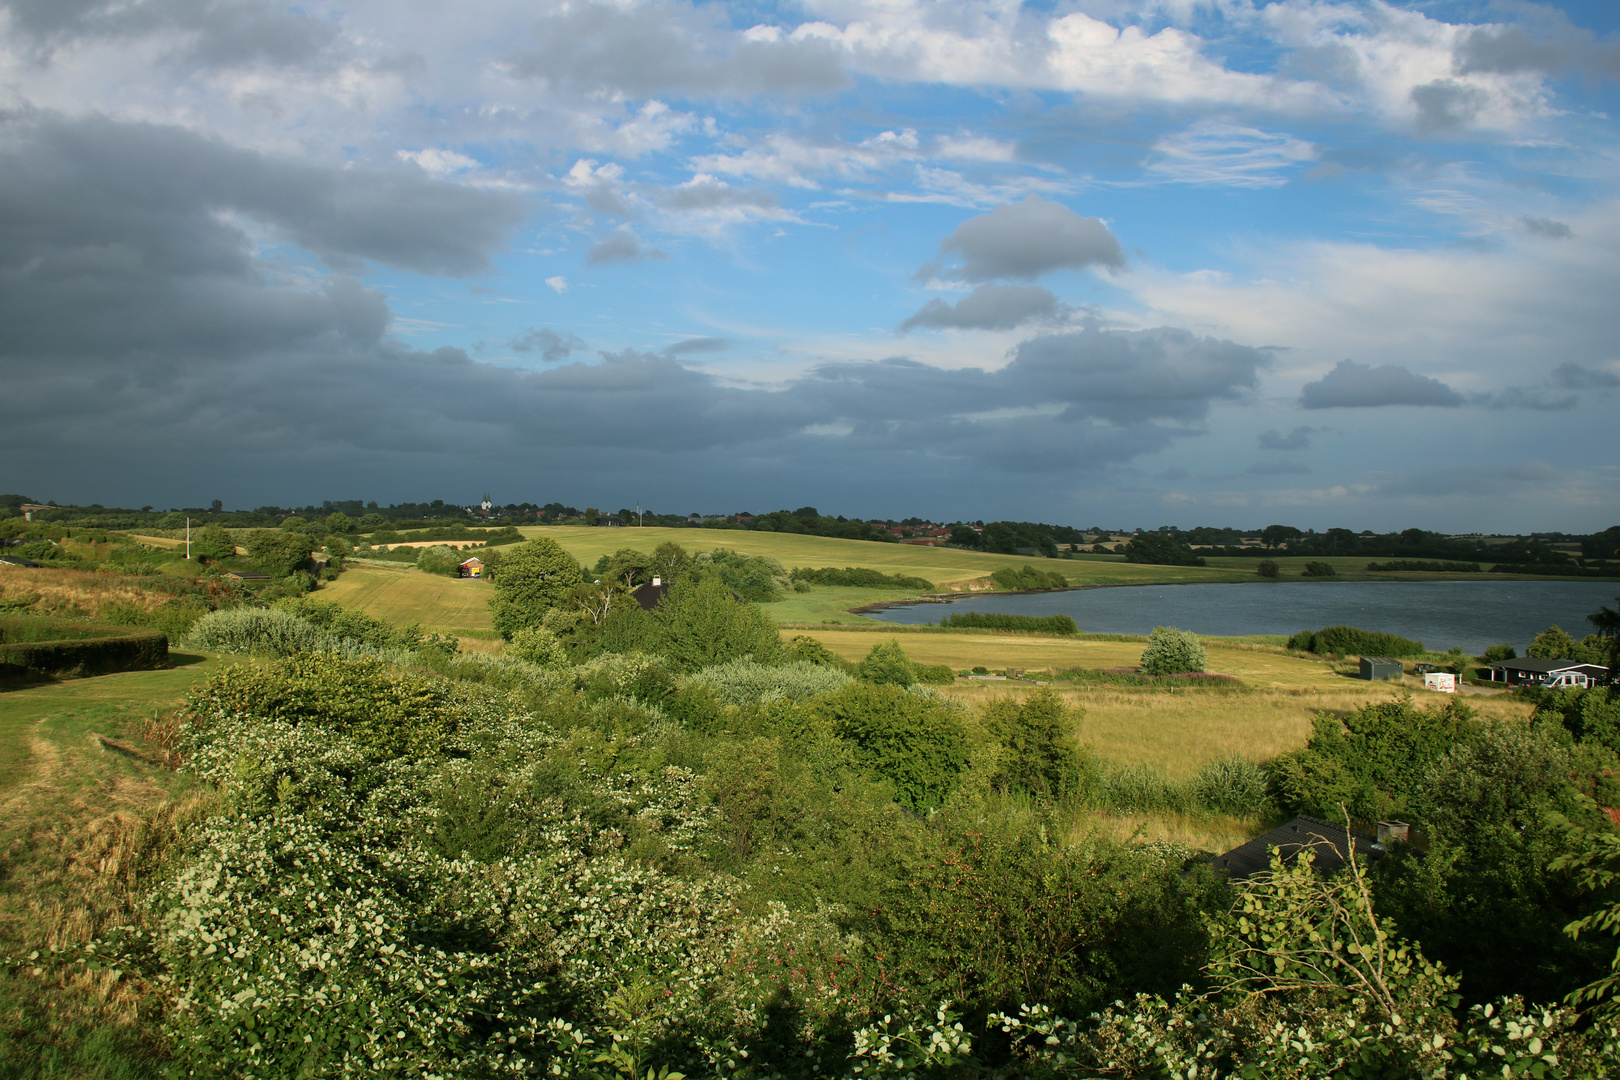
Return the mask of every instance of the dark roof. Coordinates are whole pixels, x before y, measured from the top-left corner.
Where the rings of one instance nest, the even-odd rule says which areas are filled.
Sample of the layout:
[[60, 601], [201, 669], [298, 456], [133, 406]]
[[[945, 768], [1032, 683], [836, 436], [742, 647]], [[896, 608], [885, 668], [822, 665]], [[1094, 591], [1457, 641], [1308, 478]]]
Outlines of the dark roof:
[[18, 556], [0, 556], [0, 561], [7, 564], [29, 568], [41, 568], [42, 564], [26, 558]]
[[671, 587], [667, 582], [656, 585], [649, 583], [637, 587], [631, 594], [644, 610], [654, 609], [669, 591]]
[[1226, 871], [1232, 881], [1240, 881], [1269, 869], [1272, 849], [1281, 850], [1285, 862], [1291, 863], [1305, 847], [1315, 847], [1315, 870], [1326, 877], [1347, 866], [1348, 836], [1353, 836], [1356, 856], [1370, 863], [1383, 855], [1384, 851], [1374, 836], [1359, 832], [1347, 833], [1345, 827], [1303, 815], [1215, 858], [1211, 864], [1215, 869]]
[[1404, 662], [1399, 659], [1388, 657], [1366, 656], [1359, 658], [1364, 662], [1383, 665], [1391, 665], [1402, 667]]
[[1527, 657], [1493, 663], [1487, 666], [1511, 671], [1525, 671], [1545, 674], [1579, 668], [1589, 668], [1601, 671], [1608, 670], [1601, 665], [1581, 662], [1570, 659], [1547, 659]]

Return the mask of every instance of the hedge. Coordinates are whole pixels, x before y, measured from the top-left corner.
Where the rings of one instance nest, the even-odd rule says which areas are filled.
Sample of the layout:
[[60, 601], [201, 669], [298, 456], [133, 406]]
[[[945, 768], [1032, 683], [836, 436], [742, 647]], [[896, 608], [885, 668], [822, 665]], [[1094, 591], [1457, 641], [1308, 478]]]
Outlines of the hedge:
[[1347, 626], [1333, 626], [1314, 632], [1307, 630], [1292, 635], [1287, 648], [1319, 654], [1402, 657], [1421, 655], [1425, 651], [1421, 642], [1386, 633], [1367, 631]]
[[168, 638], [161, 630], [27, 618], [0, 619], [0, 665], [8, 674], [87, 675], [130, 670], [160, 668], [168, 664]]
[[960, 628], [978, 628], [999, 630], [1037, 632], [1062, 636], [1071, 636], [1080, 633], [1074, 619], [1067, 615], [1036, 616], [982, 612], [965, 612], [948, 615], [940, 623], [941, 627]]

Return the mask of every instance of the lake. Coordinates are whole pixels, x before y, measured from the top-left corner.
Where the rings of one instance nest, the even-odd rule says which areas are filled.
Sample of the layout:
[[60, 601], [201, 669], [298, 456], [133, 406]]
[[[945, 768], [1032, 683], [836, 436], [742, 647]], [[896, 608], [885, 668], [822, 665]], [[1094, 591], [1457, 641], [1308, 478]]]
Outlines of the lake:
[[1614, 607], [1620, 583], [1553, 581], [1342, 582], [1321, 581], [1111, 587], [1018, 595], [983, 595], [950, 602], [890, 609], [870, 617], [897, 623], [935, 623], [954, 612], [970, 611], [1036, 615], [1068, 614], [1087, 632], [1146, 634], [1160, 624], [1207, 635], [1285, 634], [1343, 624], [1417, 639], [1436, 652], [1459, 646], [1475, 656], [1491, 644], [1512, 643], [1522, 656], [1532, 637], [1555, 623], [1578, 639], [1594, 631], [1585, 618], [1603, 605]]

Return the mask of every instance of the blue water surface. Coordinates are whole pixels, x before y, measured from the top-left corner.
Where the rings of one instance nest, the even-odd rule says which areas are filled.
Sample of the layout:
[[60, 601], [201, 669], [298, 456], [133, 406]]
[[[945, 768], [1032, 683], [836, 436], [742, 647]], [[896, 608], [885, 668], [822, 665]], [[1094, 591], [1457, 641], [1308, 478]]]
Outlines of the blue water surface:
[[1585, 618], [1603, 605], [1614, 608], [1620, 583], [1556, 581], [1346, 582], [1318, 581], [1108, 587], [1035, 594], [974, 596], [942, 605], [932, 604], [890, 609], [871, 617], [891, 622], [913, 624], [937, 622], [950, 613], [972, 611], [1036, 615], [1068, 614], [1087, 632], [1145, 634], [1160, 624], [1207, 635], [1285, 634], [1343, 624], [1415, 638], [1437, 652], [1456, 646], [1476, 655], [1492, 644], [1510, 643], [1522, 654], [1534, 636], [1554, 624], [1579, 638], [1594, 631]]

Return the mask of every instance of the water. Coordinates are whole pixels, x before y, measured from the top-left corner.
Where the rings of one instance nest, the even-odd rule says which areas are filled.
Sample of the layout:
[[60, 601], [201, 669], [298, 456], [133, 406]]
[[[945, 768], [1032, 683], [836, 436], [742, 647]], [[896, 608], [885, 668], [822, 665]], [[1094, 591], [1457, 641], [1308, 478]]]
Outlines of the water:
[[1555, 623], [1578, 639], [1594, 631], [1585, 618], [1604, 604], [1614, 608], [1620, 582], [1449, 581], [1445, 582], [1273, 582], [1114, 587], [1022, 595], [984, 595], [951, 602], [890, 609], [872, 617], [892, 622], [914, 624], [937, 622], [950, 613], [971, 611], [1035, 615], [1068, 614], [1087, 632], [1146, 634], [1159, 624], [1208, 635], [1285, 634], [1343, 624], [1420, 640], [1430, 649], [1443, 652], [1455, 645], [1476, 656], [1491, 644], [1512, 643], [1522, 655], [1533, 636]]

